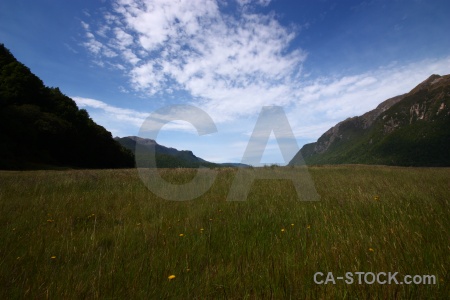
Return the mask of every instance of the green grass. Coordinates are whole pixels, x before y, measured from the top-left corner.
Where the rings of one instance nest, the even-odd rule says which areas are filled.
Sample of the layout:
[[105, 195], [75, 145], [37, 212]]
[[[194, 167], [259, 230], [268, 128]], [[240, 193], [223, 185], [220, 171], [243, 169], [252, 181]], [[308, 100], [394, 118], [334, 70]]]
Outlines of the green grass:
[[[0, 299], [31, 298], [70, 299], [97, 298], [136, 299], [173, 298], [178, 299], [383, 299], [447, 299], [450, 293], [450, 169], [380, 167], [376, 166], [310, 167], [310, 172], [322, 201], [315, 202], [299, 202], [292, 183], [282, 180], [262, 180], [255, 182], [247, 200], [243, 202], [227, 202], [226, 197], [236, 172], [232, 169], [222, 169], [210, 191], [194, 201], [176, 202], [159, 199], [146, 189], [135, 170], [80, 170], [56, 171], [0, 172]], [[317, 272], [332, 272], [336, 276], [358, 271], [367, 272], [399, 272], [398, 280], [405, 275], [437, 275], [436, 285], [413, 285], [347, 284], [338, 280], [336, 284], [316, 285], [312, 276]], [[192, 177], [194, 170], [161, 170], [164, 178], [179, 182]], [[176, 275], [175, 279], [168, 281], [168, 275]]]

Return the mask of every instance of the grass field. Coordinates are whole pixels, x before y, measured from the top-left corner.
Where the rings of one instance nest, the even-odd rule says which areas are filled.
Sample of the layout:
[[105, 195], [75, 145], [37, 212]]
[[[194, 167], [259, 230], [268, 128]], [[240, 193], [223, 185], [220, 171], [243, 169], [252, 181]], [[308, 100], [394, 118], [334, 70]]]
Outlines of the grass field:
[[[450, 292], [450, 169], [404, 168], [373, 166], [310, 167], [310, 172], [321, 200], [317, 202], [298, 202], [292, 183], [284, 180], [261, 180], [254, 183], [246, 202], [226, 202], [227, 194], [236, 172], [232, 169], [221, 169], [212, 189], [194, 201], [176, 202], [156, 198], [140, 181], [136, 170], [80, 170], [60, 171], [0, 172], [0, 299], [19, 298], [81, 299], [85, 298], [150, 299], [160, 298], [193, 299], [448, 299]], [[357, 272], [399, 272], [397, 279], [401, 281], [404, 275], [436, 275], [436, 285], [357, 284], [347, 284], [343, 281], [319, 285], [313, 282], [315, 272], [332, 272], [336, 276]], [[164, 177], [174, 181], [185, 180], [193, 175], [194, 170], [161, 170]]]

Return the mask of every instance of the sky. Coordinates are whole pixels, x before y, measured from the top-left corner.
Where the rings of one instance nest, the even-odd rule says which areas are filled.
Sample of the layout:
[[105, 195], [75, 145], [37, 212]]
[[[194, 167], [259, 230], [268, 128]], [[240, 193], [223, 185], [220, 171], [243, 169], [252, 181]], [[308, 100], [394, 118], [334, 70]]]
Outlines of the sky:
[[[157, 143], [182, 150], [191, 150], [199, 157], [214, 162], [241, 162], [251, 136], [258, 136], [255, 125], [264, 106], [281, 106], [299, 148], [306, 143], [314, 142], [328, 129], [344, 119], [362, 114], [374, 108], [385, 99], [408, 92], [431, 74], [450, 74], [450, 2], [446, 0], [377, 0], [355, 1], [301, 0], [294, 1], [272, 0], [192, 0], [188, 1], [136, 0], [82, 0], [72, 1], [50, 0], [0, 0], [0, 41], [23, 63], [48, 86], [57, 87], [76, 102], [79, 107], [87, 110], [94, 121], [103, 126], [115, 136], [130, 136], [142, 133], [145, 120], [159, 110], [176, 105], [192, 105], [207, 113], [217, 129], [201, 136], [191, 123], [182, 120], [167, 122], [157, 136]], [[262, 156], [261, 164], [287, 164], [273, 133]]]

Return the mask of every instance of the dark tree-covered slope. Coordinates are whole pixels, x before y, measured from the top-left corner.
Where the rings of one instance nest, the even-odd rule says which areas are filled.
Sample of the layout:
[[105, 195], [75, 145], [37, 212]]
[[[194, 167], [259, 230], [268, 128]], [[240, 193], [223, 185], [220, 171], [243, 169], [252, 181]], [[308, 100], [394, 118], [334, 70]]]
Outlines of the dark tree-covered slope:
[[441, 76], [437, 75], [432, 75], [408, 93], [386, 100], [375, 109], [361, 116], [350, 118], [337, 124], [326, 132], [314, 143], [304, 145], [297, 155], [291, 160], [290, 165], [301, 163], [301, 155], [307, 164], [377, 164], [411, 166], [450, 166], [450, 75]]
[[62, 167], [91, 168], [111, 168], [134, 167], [134, 157], [132, 153], [113, 140], [111, 133], [101, 126], [97, 125], [89, 116], [86, 110], [79, 109], [74, 101], [65, 95], [57, 88], [48, 87], [24, 65], [18, 61], [4, 45], [0, 43], [0, 169], [28, 169]]

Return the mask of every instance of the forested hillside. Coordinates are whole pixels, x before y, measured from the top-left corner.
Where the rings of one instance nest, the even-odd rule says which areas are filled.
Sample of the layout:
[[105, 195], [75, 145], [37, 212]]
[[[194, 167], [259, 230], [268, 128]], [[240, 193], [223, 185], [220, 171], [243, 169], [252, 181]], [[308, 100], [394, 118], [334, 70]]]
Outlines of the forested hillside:
[[86, 110], [78, 108], [75, 102], [64, 94], [57, 88], [46, 87], [43, 82], [24, 65], [18, 61], [4, 45], [0, 43], [0, 169], [33, 169], [63, 167], [88, 168], [117, 168], [134, 166], [134, 157], [132, 153], [113, 140], [111, 133], [101, 126], [97, 125], [89, 116]]

